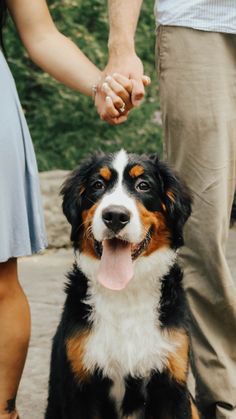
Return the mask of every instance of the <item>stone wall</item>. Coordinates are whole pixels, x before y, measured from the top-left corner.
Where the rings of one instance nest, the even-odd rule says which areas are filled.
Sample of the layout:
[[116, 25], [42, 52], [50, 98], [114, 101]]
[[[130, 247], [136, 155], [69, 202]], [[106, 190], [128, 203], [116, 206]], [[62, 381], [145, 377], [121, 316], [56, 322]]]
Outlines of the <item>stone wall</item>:
[[62, 200], [59, 194], [61, 186], [69, 172], [60, 170], [56, 170], [54, 171], [44, 172], [40, 173], [40, 181], [44, 210], [47, 233], [49, 245], [49, 248], [53, 248], [70, 247], [70, 226], [63, 213], [61, 208]]

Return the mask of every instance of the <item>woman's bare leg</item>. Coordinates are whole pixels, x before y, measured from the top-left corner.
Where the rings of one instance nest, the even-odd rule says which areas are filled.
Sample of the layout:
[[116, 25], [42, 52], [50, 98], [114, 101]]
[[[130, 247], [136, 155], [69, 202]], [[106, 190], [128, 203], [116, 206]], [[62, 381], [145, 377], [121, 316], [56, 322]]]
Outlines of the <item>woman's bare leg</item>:
[[4, 263], [0, 263], [0, 419], [16, 419], [15, 402], [16, 396], [26, 357], [29, 342], [30, 332], [30, 315], [29, 304], [18, 280], [17, 267], [17, 259], [12, 259]]

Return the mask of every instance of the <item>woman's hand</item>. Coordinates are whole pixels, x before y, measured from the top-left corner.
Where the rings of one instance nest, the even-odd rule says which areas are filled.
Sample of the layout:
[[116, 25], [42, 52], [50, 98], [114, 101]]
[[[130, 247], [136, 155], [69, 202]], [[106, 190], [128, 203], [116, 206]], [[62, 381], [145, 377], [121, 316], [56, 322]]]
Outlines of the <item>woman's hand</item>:
[[[122, 123], [127, 120], [129, 111], [135, 106], [132, 103], [132, 99], [133, 81], [126, 77], [115, 72], [112, 76], [109, 75], [105, 77], [103, 84], [98, 89], [95, 99], [95, 103], [97, 110], [100, 115], [101, 119], [102, 119], [113, 125], [117, 125]], [[143, 76], [142, 80], [144, 87], [148, 86], [150, 83], [150, 78], [147, 76]]]

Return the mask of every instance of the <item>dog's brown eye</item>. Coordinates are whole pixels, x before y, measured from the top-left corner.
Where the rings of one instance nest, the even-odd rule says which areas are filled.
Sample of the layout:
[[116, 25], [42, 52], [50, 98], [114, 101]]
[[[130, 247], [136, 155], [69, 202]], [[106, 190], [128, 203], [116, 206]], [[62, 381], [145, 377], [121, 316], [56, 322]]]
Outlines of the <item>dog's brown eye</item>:
[[135, 186], [136, 190], [141, 191], [143, 192], [151, 190], [150, 189], [150, 184], [148, 182], [144, 181], [140, 181], [138, 182], [137, 182]]
[[98, 180], [94, 182], [92, 186], [93, 186], [94, 189], [99, 190], [104, 189], [105, 187], [104, 183], [100, 180]]

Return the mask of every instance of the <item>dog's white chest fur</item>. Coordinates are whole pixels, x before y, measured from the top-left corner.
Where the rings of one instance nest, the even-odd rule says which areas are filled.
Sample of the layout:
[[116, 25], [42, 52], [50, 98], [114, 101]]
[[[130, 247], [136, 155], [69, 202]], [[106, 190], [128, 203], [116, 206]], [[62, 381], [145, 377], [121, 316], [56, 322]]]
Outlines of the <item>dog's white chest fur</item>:
[[[148, 375], [152, 369], [156, 369], [161, 370], [169, 349], [169, 345], [162, 335], [159, 327], [157, 307], [158, 301], [158, 292], [151, 283], [148, 287], [143, 286], [142, 293], [135, 289], [124, 292], [119, 292], [114, 295], [114, 291], [110, 291], [98, 286], [100, 292], [97, 292], [93, 299], [94, 313], [92, 317], [93, 323], [93, 329], [85, 348], [84, 363], [89, 370], [93, 369], [97, 366], [103, 370], [104, 374], [112, 378], [119, 377], [123, 377], [129, 374], [133, 376], [140, 376], [144, 377]], [[92, 297], [88, 303], [92, 304]]]
[[112, 379], [114, 383], [112, 394], [119, 404], [124, 394], [124, 378], [128, 376], [148, 378], [152, 370], [162, 371], [169, 353], [175, 349], [162, 332], [160, 326], [158, 318], [158, 305], [160, 297], [160, 284], [159, 278], [168, 271], [171, 261], [173, 264], [173, 254], [163, 252], [162, 258], [158, 255], [159, 262], [160, 276], [156, 272], [153, 278], [153, 259], [146, 258], [145, 262], [149, 265], [149, 269], [142, 264], [135, 269], [136, 275], [127, 288], [121, 291], [112, 291], [105, 288], [92, 279], [89, 286], [89, 297], [87, 301], [93, 309], [90, 318], [93, 324], [92, 330], [84, 349], [83, 365], [86, 369], [93, 372], [97, 367], [102, 370], [104, 375]]

